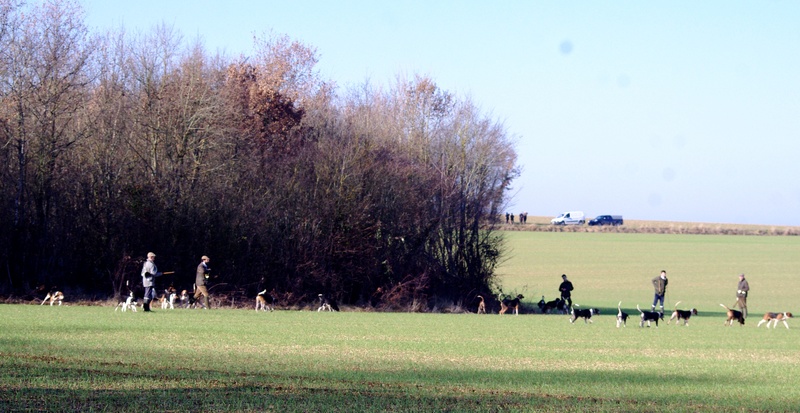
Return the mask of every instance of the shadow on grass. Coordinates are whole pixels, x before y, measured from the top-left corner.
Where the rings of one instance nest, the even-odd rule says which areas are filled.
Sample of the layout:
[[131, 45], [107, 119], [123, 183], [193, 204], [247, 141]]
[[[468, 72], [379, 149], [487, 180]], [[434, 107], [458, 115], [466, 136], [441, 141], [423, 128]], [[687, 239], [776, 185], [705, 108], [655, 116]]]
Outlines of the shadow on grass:
[[736, 391], [722, 391], [709, 400], [707, 395], [673, 391], [691, 384], [700, 388], [714, 387], [716, 379], [681, 373], [640, 373], [599, 371], [559, 372], [528, 371], [502, 372], [483, 370], [456, 371], [440, 370], [385, 372], [352, 372], [338, 371], [300, 375], [190, 370], [139, 371], [121, 372], [113, 369], [92, 371], [49, 364], [21, 368], [10, 374], [4, 374], [0, 386], [0, 412], [25, 411], [244, 411], [273, 412], [322, 411], [326, 412], [429, 411], [443, 412], [452, 411], [579, 411], [583, 412], [618, 411], [678, 412], [685, 411], [796, 411], [800, 406], [785, 402], [770, 404], [762, 400], [743, 400]]

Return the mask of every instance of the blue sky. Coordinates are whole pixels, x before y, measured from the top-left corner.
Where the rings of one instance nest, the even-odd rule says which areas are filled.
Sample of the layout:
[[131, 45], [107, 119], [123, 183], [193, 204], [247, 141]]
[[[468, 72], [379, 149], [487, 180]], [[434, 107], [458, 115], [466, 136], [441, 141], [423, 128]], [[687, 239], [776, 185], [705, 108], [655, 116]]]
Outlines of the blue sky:
[[122, 25], [129, 31], [143, 31], [163, 22], [174, 25], [188, 39], [200, 37], [210, 51], [222, 50], [230, 55], [251, 54], [253, 36], [271, 32], [287, 35], [317, 49], [321, 74], [344, 88], [369, 80], [374, 85], [389, 85], [398, 74], [428, 74], [445, 90], [474, 99], [486, 113], [502, 122], [516, 140], [522, 175], [515, 183], [511, 211], [551, 217], [568, 210], [582, 210], [590, 217], [601, 214], [619, 214], [631, 219], [800, 226], [800, 1], [681, 1], [659, 2], [607, 1], [212, 1], [142, 0], [134, 1], [84, 0], [88, 25], [97, 31]]

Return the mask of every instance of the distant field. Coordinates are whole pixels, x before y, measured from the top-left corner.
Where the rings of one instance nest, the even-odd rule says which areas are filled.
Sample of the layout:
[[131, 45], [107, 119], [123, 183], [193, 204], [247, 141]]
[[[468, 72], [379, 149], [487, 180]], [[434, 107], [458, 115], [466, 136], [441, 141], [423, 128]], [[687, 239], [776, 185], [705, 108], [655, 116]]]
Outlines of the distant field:
[[743, 236], [627, 233], [506, 231], [505, 235], [508, 249], [508, 258], [497, 271], [505, 293], [523, 293], [529, 302], [537, 302], [544, 294], [549, 300], [556, 297], [561, 274], [567, 274], [575, 286], [573, 301], [580, 304], [603, 307], [615, 307], [619, 301], [630, 308], [652, 304], [653, 291], [651, 280], [663, 269], [667, 271], [669, 280], [666, 298], [670, 309], [676, 301], [682, 301], [681, 306], [695, 307], [703, 312], [720, 312], [719, 303], [734, 304], [738, 274], [745, 273], [751, 287], [748, 303], [751, 312], [798, 310], [797, 293], [800, 289], [800, 236]]
[[[551, 217], [529, 216], [525, 225], [518, 222], [502, 226], [504, 230], [519, 231], [570, 232], [610, 232], [633, 233], [665, 233], [680, 234], [759, 235], [785, 235], [800, 236], [800, 227], [796, 226], [755, 225], [737, 224], [660, 221], [629, 220], [625, 218], [623, 226], [597, 226], [581, 225], [557, 226], [550, 223]], [[587, 222], [593, 217], [587, 217]]]

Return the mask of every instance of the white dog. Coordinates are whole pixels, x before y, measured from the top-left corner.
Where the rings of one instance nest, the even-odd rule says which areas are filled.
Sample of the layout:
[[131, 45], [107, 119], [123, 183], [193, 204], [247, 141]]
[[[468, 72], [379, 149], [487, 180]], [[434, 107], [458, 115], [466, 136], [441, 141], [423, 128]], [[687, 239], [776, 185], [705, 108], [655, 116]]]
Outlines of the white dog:
[[133, 292], [131, 292], [128, 298], [124, 302], [120, 302], [115, 308], [115, 313], [119, 308], [123, 312], [128, 311], [126, 310], [130, 308], [132, 312], [137, 312], [136, 306], [137, 304], [136, 300], [134, 296]]
[[160, 298], [161, 306], [162, 309], [174, 309], [174, 304], [177, 298], [176, 290], [172, 287], [165, 290], [165, 295]]

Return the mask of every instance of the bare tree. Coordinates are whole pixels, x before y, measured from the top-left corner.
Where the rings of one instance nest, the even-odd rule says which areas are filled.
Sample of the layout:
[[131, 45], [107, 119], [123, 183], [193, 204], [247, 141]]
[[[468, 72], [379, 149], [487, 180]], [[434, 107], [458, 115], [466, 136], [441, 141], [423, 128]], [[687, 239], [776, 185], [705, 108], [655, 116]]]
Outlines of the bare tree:
[[[48, 1], [31, 8], [30, 12], [10, 16], [10, 23], [5, 27], [7, 40], [4, 45], [3, 59], [2, 114], [4, 148], [14, 152], [12, 173], [16, 182], [14, 209], [15, 232], [23, 231], [22, 226], [30, 224], [29, 238], [15, 238], [12, 245], [16, 261], [24, 264], [13, 272], [20, 278], [16, 281], [26, 280], [24, 265], [28, 251], [46, 249], [53, 244], [49, 241], [52, 215], [58, 202], [55, 190], [58, 178], [68, 178], [67, 174], [60, 173], [65, 166], [60, 161], [66, 152], [86, 134], [80, 121], [80, 113], [91, 76], [86, 70], [94, 49], [94, 43], [83, 22], [83, 12], [79, 6], [69, 2]], [[47, 272], [53, 261], [46, 262], [38, 272]], [[51, 250], [51, 257], [57, 253]]]

